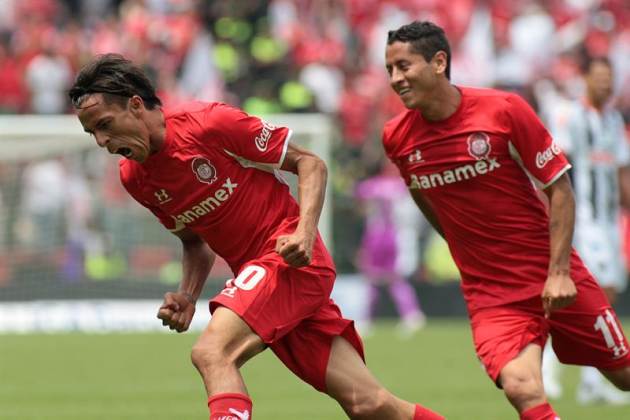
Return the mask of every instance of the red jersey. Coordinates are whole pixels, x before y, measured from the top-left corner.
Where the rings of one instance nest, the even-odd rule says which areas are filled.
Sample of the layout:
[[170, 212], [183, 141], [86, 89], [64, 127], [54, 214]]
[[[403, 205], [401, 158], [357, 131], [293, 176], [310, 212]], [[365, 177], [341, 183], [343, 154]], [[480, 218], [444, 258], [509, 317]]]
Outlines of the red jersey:
[[[487, 89], [459, 88], [462, 95], [461, 103], [455, 113], [446, 120], [435, 122], [425, 121], [418, 110], [407, 110], [385, 124], [383, 141], [386, 154], [398, 167], [409, 189], [418, 190], [433, 208], [462, 277], [462, 289], [470, 310], [523, 300], [540, 294], [547, 275], [550, 255], [549, 220], [546, 208], [537, 195], [532, 179], [547, 187], [568, 170], [570, 165], [534, 112], [524, 100], [515, 94]], [[571, 276], [577, 283], [590, 275], [576, 253], [571, 251]]]
[[[164, 110], [166, 133], [162, 148], [141, 164], [133, 160], [121, 159], [120, 175], [123, 185], [136, 200], [153, 212], [167, 229], [174, 231], [187, 227], [202, 237], [215, 252], [227, 261], [234, 273], [247, 261], [274, 251], [276, 236], [293, 233], [299, 220], [299, 207], [278, 172], [286, 153], [291, 132], [288, 128], [274, 126], [225, 104], [193, 102], [175, 110]], [[333, 266], [332, 261], [318, 235], [313, 252], [312, 264]]]

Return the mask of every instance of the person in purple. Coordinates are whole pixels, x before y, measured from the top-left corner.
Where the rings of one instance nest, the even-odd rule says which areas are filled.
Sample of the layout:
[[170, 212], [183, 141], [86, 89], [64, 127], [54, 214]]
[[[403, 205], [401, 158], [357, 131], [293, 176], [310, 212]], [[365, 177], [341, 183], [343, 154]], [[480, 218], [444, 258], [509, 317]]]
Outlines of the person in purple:
[[361, 328], [364, 334], [368, 333], [374, 316], [381, 290], [386, 286], [401, 318], [399, 329], [403, 336], [409, 336], [424, 326], [426, 318], [420, 306], [414, 289], [406, 279], [415, 272], [418, 265], [419, 246], [418, 239], [422, 221], [416, 214], [414, 205], [408, 195], [406, 186], [397, 173], [395, 167], [387, 161], [378, 174], [359, 182], [356, 188], [355, 196], [365, 216], [365, 226], [357, 257], [357, 267], [368, 284], [368, 302]]

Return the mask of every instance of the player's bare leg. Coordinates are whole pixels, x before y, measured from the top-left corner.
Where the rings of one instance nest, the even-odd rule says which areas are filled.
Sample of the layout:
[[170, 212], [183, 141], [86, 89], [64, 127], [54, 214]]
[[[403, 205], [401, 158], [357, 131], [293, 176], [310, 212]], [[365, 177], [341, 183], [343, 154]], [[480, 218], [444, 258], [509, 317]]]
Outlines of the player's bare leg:
[[265, 349], [263, 342], [236, 313], [224, 307], [219, 307], [215, 311], [207, 327], [201, 334], [191, 352], [191, 358], [193, 363], [202, 376], [208, 395], [226, 392], [232, 392], [247, 393], [239, 368], [248, 360]]
[[506, 364], [500, 373], [499, 380], [506, 396], [510, 402], [518, 412], [521, 419], [550, 419], [555, 418], [555, 414], [553, 410], [546, 400], [542, 379], [542, 350], [540, 346], [535, 344], [528, 344], [521, 352], [518, 356]]
[[624, 391], [630, 391], [630, 366], [628, 366], [623, 368], [615, 370], [600, 370], [604, 376], [618, 388]]
[[[380, 385], [376, 379], [368, 369], [353, 346], [342, 337], [338, 336], [333, 339], [326, 375], [327, 393], [339, 403], [350, 418], [355, 419], [368, 420], [373, 419], [404, 420], [421, 419], [434, 420], [443, 419], [443, 417], [403, 400], [396, 397]], [[422, 414], [415, 410], [423, 410]]]
[[252, 403], [248, 396], [246, 387], [239, 371], [240, 367], [248, 360], [263, 350], [265, 346], [262, 341], [236, 313], [224, 307], [219, 307], [215, 311], [207, 327], [203, 332], [192, 349], [191, 358], [193, 363], [201, 375], [209, 398], [208, 403], [210, 411], [211, 419], [225, 418], [224, 416], [235, 415], [247, 420], [251, 414]]

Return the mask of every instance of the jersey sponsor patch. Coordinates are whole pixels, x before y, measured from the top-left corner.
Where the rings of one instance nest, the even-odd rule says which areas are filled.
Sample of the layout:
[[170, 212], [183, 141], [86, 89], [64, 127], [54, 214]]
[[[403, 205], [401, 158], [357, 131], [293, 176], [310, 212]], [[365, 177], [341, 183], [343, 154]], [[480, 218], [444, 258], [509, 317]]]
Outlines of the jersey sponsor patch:
[[560, 155], [561, 151], [554, 141], [546, 150], [542, 152], [538, 152], [536, 155], [536, 161], [535, 163], [537, 168], [541, 169], [547, 165], [551, 160], [555, 158], [555, 156]]
[[191, 223], [200, 218], [212, 212], [218, 208], [227, 200], [231, 197], [238, 185], [239, 184], [234, 182], [229, 178], [227, 178], [223, 185], [212, 194], [196, 204], [189, 209], [175, 216], [175, 221], [186, 224]]
[[262, 121], [262, 129], [259, 135], [255, 137], [254, 141], [256, 146], [259, 151], [264, 152], [267, 150], [269, 140], [271, 137], [272, 133], [277, 127], [269, 123]]
[[199, 181], [203, 183], [211, 184], [216, 181], [217, 177], [217, 171], [215, 167], [211, 164], [209, 160], [200, 156], [198, 156], [193, 159], [192, 164], [192, 169], [196, 176]]
[[487, 160], [479, 160], [473, 164], [462, 165], [453, 169], [419, 176], [414, 174], [410, 175], [411, 181], [408, 188], [412, 189], [429, 189], [474, 178], [480, 175], [484, 175], [502, 166], [495, 157]]

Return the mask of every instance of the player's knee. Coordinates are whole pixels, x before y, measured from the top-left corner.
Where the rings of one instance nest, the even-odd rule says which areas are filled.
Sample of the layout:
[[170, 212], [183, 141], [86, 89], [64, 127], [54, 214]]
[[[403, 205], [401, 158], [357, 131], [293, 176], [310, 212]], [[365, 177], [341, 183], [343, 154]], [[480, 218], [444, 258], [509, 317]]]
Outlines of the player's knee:
[[207, 338], [205, 340], [196, 342], [191, 351], [191, 360], [193, 364], [198, 370], [202, 372], [205, 370], [218, 367], [222, 365], [227, 365], [233, 362], [230, 359], [223, 345]]
[[350, 418], [358, 420], [361, 419], [373, 418], [380, 413], [387, 407], [391, 400], [391, 395], [383, 389], [382, 389], [364, 396], [353, 395], [343, 401], [340, 401], [344, 409]]
[[541, 402], [545, 399], [542, 381], [538, 379], [533, 375], [525, 373], [503, 376], [501, 384], [506, 395], [506, 396], [516, 407], [520, 407], [531, 404], [533, 402]]

